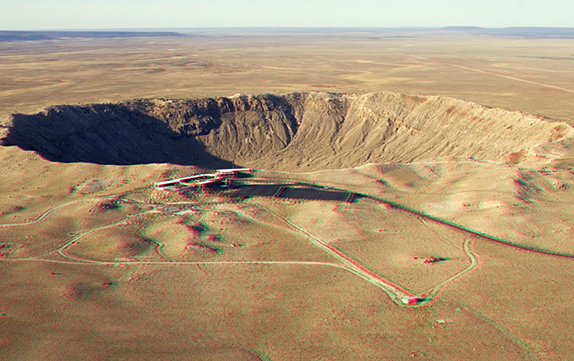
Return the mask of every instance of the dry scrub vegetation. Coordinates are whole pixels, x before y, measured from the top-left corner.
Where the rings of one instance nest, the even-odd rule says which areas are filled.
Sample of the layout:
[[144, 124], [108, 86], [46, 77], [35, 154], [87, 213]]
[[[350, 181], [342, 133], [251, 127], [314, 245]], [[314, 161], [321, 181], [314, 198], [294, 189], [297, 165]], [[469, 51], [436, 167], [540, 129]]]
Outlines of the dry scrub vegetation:
[[[572, 358], [572, 257], [574, 253], [574, 190], [573, 76], [567, 39], [513, 39], [410, 32], [365, 32], [300, 34], [202, 32], [199, 36], [164, 39], [68, 40], [0, 44], [0, 113], [2, 128], [0, 200], [0, 358], [9, 360], [58, 359], [217, 360], [399, 360], [416, 357], [440, 360], [561, 360]], [[153, 188], [153, 182], [234, 166], [255, 167], [252, 177], [234, 180], [233, 187], [168, 191]], [[346, 201], [297, 198], [286, 187], [353, 194]], [[270, 197], [237, 192], [244, 184], [271, 189]]]

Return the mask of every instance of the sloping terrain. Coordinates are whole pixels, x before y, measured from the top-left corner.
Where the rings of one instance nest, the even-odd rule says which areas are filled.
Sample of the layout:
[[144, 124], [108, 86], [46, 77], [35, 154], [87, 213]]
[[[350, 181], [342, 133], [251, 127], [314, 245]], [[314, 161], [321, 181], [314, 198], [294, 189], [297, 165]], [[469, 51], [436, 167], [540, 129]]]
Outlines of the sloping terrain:
[[[3, 175], [0, 185], [0, 283], [5, 291], [1, 299], [0, 358], [76, 360], [79, 352], [89, 358], [156, 360], [158, 354], [167, 360], [282, 360], [305, 359], [360, 360], [424, 358], [447, 360], [567, 360], [573, 340], [571, 320], [573, 290], [565, 286], [573, 276], [572, 259], [574, 150], [571, 126], [448, 98], [411, 96], [389, 93], [354, 95], [310, 93], [192, 100], [140, 100], [114, 104], [53, 107], [34, 115], [15, 114], [4, 125], [0, 159]], [[155, 188], [153, 182], [204, 172], [198, 165], [208, 168], [248, 164], [256, 169], [251, 176], [236, 180], [242, 187], [168, 191]], [[294, 170], [337, 168], [303, 173]]]
[[61, 162], [83, 162], [124, 165], [152, 163], [171, 163], [215, 168], [233, 165], [285, 170], [310, 170], [353, 167], [372, 162], [378, 163], [393, 162], [408, 163], [441, 156], [473, 157], [487, 160], [520, 162], [533, 146], [563, 139], [574, 134], [573, 128], [564, 123], [552, 123], [530, 115], [487, 107], [451, 98], [416, 96], [385, 92], [365, 94], [295, 93], [281, 96], [267, 95], [178, 100], [136, 100], [113, 104], [99, 104], [83, 106], [54, 106], [34, 115], [16, 114], [4, 123], [5, 131], [4, 145], [14, 145], [26, 150], [33, 150], [49, 160]]
[[[162, 164], [129, 166], [53, 163], [15, 147], [0, 147], [0, 163], [5, 171], [1, 188], [0, 228], [3, 237], [0, 246], [0, 279], [3, 285], [1, 338], [5, 344], [0, 353], [6, 359], [76, 359], [79, 352], [94, 360], [101, 356], [155, 360], [160, 353], [166, 360], [193, 359], [284, 360], [329, 358], [335, 360], [404, 359], [417, 356], [448, 360], [468, 359], [549, 360], [568, 359], [573, 336], [570, 319], [573, 291], [566, 286], [573, 275], [570, 258], [554, 256], [471, 235], [363, 198], [353, 203], [254, 196], [241, 202], [212, 194], [185, 195], [154, 190], [152, 182], [199, 172], [196, 168]], [[370, 164], [362, 167], [306, 173], [259, 171], [255, 176], [270, 182], [315, 184], [386, 199], [429, 214], [522, 245], [571, 253], [572, 216], [570, 210], [574, 193], [569, 187], [551, 186], [572, 183], [572, 151], [558, 149], [567, 143], [554, 143], [555, 149], [537, 149], [540, 154], [553, 157], [522, 165], [462, 159], [432, 160], [410, 164]], [[395, 305], [383, 290], [341, 267], [340, 261], [313, 244], [312, 234], [390, 280], [419, 293], [437, 285], [442, 287], [435, 302], [415, 310]], [[474, 265], [464, 251], [466, 243], [478, 259]], [[445, 262], [424, 263], [434, 255]], [[41, 343], [37, 338], [60, 341]]]

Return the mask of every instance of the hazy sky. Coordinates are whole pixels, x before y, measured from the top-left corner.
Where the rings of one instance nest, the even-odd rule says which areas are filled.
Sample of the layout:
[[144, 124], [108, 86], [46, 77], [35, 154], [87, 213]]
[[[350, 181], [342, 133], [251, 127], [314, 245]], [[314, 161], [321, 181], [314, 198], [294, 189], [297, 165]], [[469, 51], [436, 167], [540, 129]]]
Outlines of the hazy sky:
[[460, 25], [490, 27], [523, 26], [574, 27], [574, 0], [331, 0], [200, 0], [1, 0], [0, 30], [76, 29], [137, 28], [220, 27], [382, 27], [415, 26], [427, 27]]

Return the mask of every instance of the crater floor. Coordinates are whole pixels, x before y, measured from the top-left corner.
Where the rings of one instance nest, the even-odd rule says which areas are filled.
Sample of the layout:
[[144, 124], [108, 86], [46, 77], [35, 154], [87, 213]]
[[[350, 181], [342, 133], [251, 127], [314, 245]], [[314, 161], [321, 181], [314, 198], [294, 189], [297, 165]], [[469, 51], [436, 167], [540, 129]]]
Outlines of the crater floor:
[[37, 152], [45, 158], [54, 161], [125, 165], [155, 163], [169, 163], [198, 166], [211, 169], [235, 166], [247, 166], [259, 169], [302, 171], [354, 167], [369, 163], [410, 163], [436, 157], [472, 157], [483, 160], [521, 162], [528, 157], [532, 148], [541, 144], [558, 141], [574, 135], [572, 127], [564, 123], [552, 122], [523, 113], [491, 108], [451, 98], [418, 96], [387, 92], [365, 94], [295, 93], [284, 95], [267, 95], [178, 100], [136, 100], [114, 104], [97, 104], [85, 106], [54, 106], [36, 114], [14, 114], [4, 125], [3, 144]]

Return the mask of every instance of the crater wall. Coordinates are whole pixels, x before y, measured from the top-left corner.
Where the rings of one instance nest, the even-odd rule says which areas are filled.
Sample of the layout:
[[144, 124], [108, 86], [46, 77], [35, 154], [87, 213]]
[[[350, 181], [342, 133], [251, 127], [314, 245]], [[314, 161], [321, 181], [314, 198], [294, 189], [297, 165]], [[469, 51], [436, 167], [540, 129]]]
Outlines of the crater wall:
[[15, 114], [2, 125], [5, 129], [4, 146], [14, 146], [35, 151], [49, 160], [61, 162], [87, 162], [105, 164], [173, 163], [213, 168], [237, 165], [280, 170], [308, 170], [355, 167], [367, 163], [401, 162], [406, 163], [442, 156], [473, 157], [487, 160], [520, 162], [532, 147], [574, 136], [573, 128], [565, 123], [551, 122], [523, 113], [491, 108], [451, 98], [408, 95], [388, 92], [360, 94], [341, 94], [317, 92], [281, 95], [239, 95], [231, 97], [177, 100], [155, 99], [141, 99], [112, 104], [99, 104], [80, 106], [54, 106], [36, 114]]

